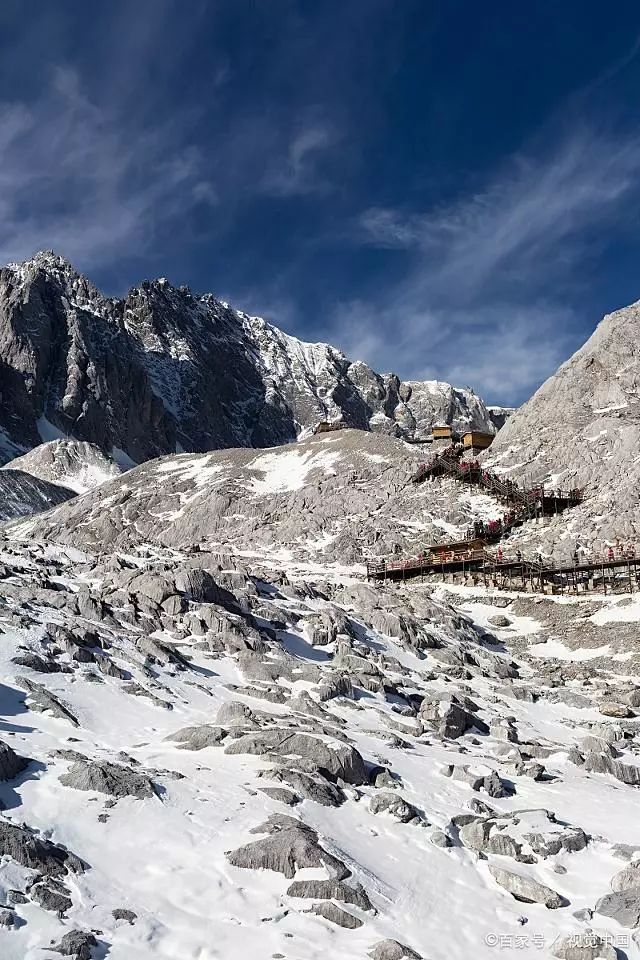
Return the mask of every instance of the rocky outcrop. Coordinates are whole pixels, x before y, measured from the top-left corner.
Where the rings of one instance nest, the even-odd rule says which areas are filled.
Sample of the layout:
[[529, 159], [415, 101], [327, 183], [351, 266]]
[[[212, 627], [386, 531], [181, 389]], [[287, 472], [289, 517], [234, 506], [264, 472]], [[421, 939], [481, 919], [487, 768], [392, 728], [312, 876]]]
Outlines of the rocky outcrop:
[[356, 749], [350, 745], [341, 743], [328, 743], [317, 737], [285, 728], [273, 728], [253, 733], [249, 733], [234, 740], [224, 749], [227, 754], [239, 754], [270, 755], [280, 757], [299, 757], [316, 769], [334, 778], [338, 778], [348, 783], [361, 784], [368, 782], [367, 774], [363, 759]]
[[565, 524], [554, 523], [538, 537], [547, 552], [569, 557], [577, 544], [598, 551], [617, 539], [637, 541], [640, 534], [640, 463], [637, 456], [640, 438], [640, 303], [635, 303], [604, 317], [590, 339], [541, 386], [534, 396], [510, 417], [483, 458], [486, 463], [516, 479], [532, 482], [546, 480], [551, 487], [584, 487], [587, 497], [572, 529]]
[[0, 781], [11, 781], [27, 768], [30, 762], [29, 760], [17, 754], [9, 745], [0, 740]]
[[96, 791], [117, 798], [131, 796], [140, 799], [150, 798], [156, 796], [156, 790], [150, 778], [145, 775], [124, 766], [104, 761], [91, 761], [77, 760], [72, 765], [67, 773], [60, 776], [60, 782], [66, 786], [85, 791]]
[[246, 869], [263, 869], [279, 872], [289, 879], [293, 879], [297, 870], [308, 868], [324, 868], [329, 872], [333, 880], [340, 881], [346, 879], [351, 873], [344, 863], [323, 848], [315, 831], [302, 822], [291, 817], [279, 815], [270, 817], [264, 824], [253, 829], [251, 833], [264, 833], [268, 836], [226, 854], [228, 861], [234, 866]]
[[[4, 470], [19, 470], [48, 483], [63, 487], [76, 493], [82, 493], [120, 475], [121, 469], [112, 459], [104, 454], [95, 444], [69, 439], [56, 439], [41, 444], [26, 454], [11, 461]], [[0, 480], [4, 474], [0, 472]]]

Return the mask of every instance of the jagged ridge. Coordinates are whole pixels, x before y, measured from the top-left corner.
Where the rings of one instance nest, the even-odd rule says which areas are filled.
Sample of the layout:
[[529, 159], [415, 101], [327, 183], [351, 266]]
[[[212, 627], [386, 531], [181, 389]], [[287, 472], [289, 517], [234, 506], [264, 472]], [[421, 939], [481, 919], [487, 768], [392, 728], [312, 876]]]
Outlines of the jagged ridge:
[[0, 270], [0, 422], [2, 463], [58, 435], [94, 443], [121, 462], [138, 462], [169, 453], [246, 446], [265, 447], [291, 441], [322, 420], [342, 420], [349, 426], [405, 437], [421, 436], [436, 421], [494, 431], [491, 413], [473, 391], [434, 381], [402, 383], [394, 374], [379, 375], [363, 362], [353, 362], [327, 343], [304, 343], [259, 318], [236, 311], [211, 295], [196, 296], [186, 287], [175, 288], [167, 280], [145, 281], [121, 299], [107, 298], [60, 256], [47, 252]]

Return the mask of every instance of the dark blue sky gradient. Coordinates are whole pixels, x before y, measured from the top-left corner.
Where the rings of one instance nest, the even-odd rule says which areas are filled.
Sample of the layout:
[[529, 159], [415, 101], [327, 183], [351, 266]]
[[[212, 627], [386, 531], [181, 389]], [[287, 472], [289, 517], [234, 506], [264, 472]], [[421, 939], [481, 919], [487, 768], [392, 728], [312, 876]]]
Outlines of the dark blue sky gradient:
[[393, 369], [405, 378], [435, 377], [473, 386], [491, 402], [519, 403], [589, 335], [602, 314], [639, 298], [640, 124], [640, 9], [636, 3], [548, 2], [529, 4], [410, 0], [222, 0], [31, 3], [4, 1], [0, 11], [0, 253], [3, 263], [51, 246], [68, 257], [109, 293], [120, 294], [144, 277], [163, 276], [201, 292], [210, 291], [307, 339], [328, 339], [381, 370]]

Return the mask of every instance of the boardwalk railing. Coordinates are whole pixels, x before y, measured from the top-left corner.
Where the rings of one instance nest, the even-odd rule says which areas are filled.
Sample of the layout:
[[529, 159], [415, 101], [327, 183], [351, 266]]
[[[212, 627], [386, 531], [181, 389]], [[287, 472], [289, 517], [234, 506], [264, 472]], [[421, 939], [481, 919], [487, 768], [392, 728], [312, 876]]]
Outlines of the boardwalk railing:
[[460, 575], [483, 579], [485, 583], [498, 587], [512, 588], [518, 585], [543, 588], [548, 585], [555, 592], [589, 590], [601, 586], [605, 592], [628, 584], [630, 592], [640, 583], [640, 553], [635, 546], [630, 546], [611, 556], [610, 550], [600, 559], [584, 560], [570, 564], [545, 563], [519, 556], [498, 558], [484, 549], [466, 550], [432, 551], [424, 555], [390, 562], [372, 561], [367, 563], [367, 579], [388, 580], [402, 580], [422, 575]]

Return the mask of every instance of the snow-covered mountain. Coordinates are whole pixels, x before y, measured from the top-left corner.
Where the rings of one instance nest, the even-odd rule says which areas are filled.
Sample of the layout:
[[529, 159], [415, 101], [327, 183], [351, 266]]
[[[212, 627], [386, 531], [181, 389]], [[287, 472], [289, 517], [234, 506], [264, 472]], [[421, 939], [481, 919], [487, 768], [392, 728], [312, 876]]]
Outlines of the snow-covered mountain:
[[640, 544], [640, 302], [604, 317], [589, 340], [541, 386], [534, 396], [508, 419], [484, 457], [487, 464], [514, 477], [531, 481], [545, 481], [552, 486], [585, 487], [586, 499], [581, 508], [573, 513], [570, 524], [561, 519], [550, 524], [540, 537], [546, 552], [573, 551], [575, 545], [601, 548], [618, 540]]
[[248, 956], [257, 960], [458, 960], [545, 956], [566, 960], [640, 960], [640, 868], [638, 707], [640, 703], [637, 596], [533, 596], [438, 580], [388, 584], [364, 582], [363, 550], [416, 549], [422, 538], [455, 535], [471, 518], [503, 511], [503, 505], [444, 480], [418, 485], [409, 482], [421, 453], [398, 439], [343, 429], [279, 448], [172, 455], [140, 466], [41, 516], [3, 527], [0, 548], [0, 954], [3, 960], [37, 960], [62, 955], [81, 960], [234, 960]]
[[14, 471], [19, 470], [45, 481], [65, 487], [77, 493], [82, 493], [120, 475], [121, 471], [117, 464], [109, 458], [96, 446], [87, 442], [62, 439], [42, 443], [26, 454], [11, 461], [4, 469]]
[[408, 437], [424, 435], [436, 421], [494, 432], [492, 416], [474, 391], [436, 382], [402, 383], [394, 374], [379, 375], [363, 362], [352, 362], [330, 344], [301, 342], [261, 319], [238, 312], [211, 295], [197, 296], [162, 279], [143, 283], [121, 300], [105, 297], [64, 259], [52, 253], [40, 253], [25, 263], [9, 265], [0, 272], [0, 454], [5, 463], [44, 441], [66, 436], [95, 444], [125, 467], [168, 453], [246, 446], [264, 447], [289, 442], [324, 420], [340, 420], [352, 427]]

